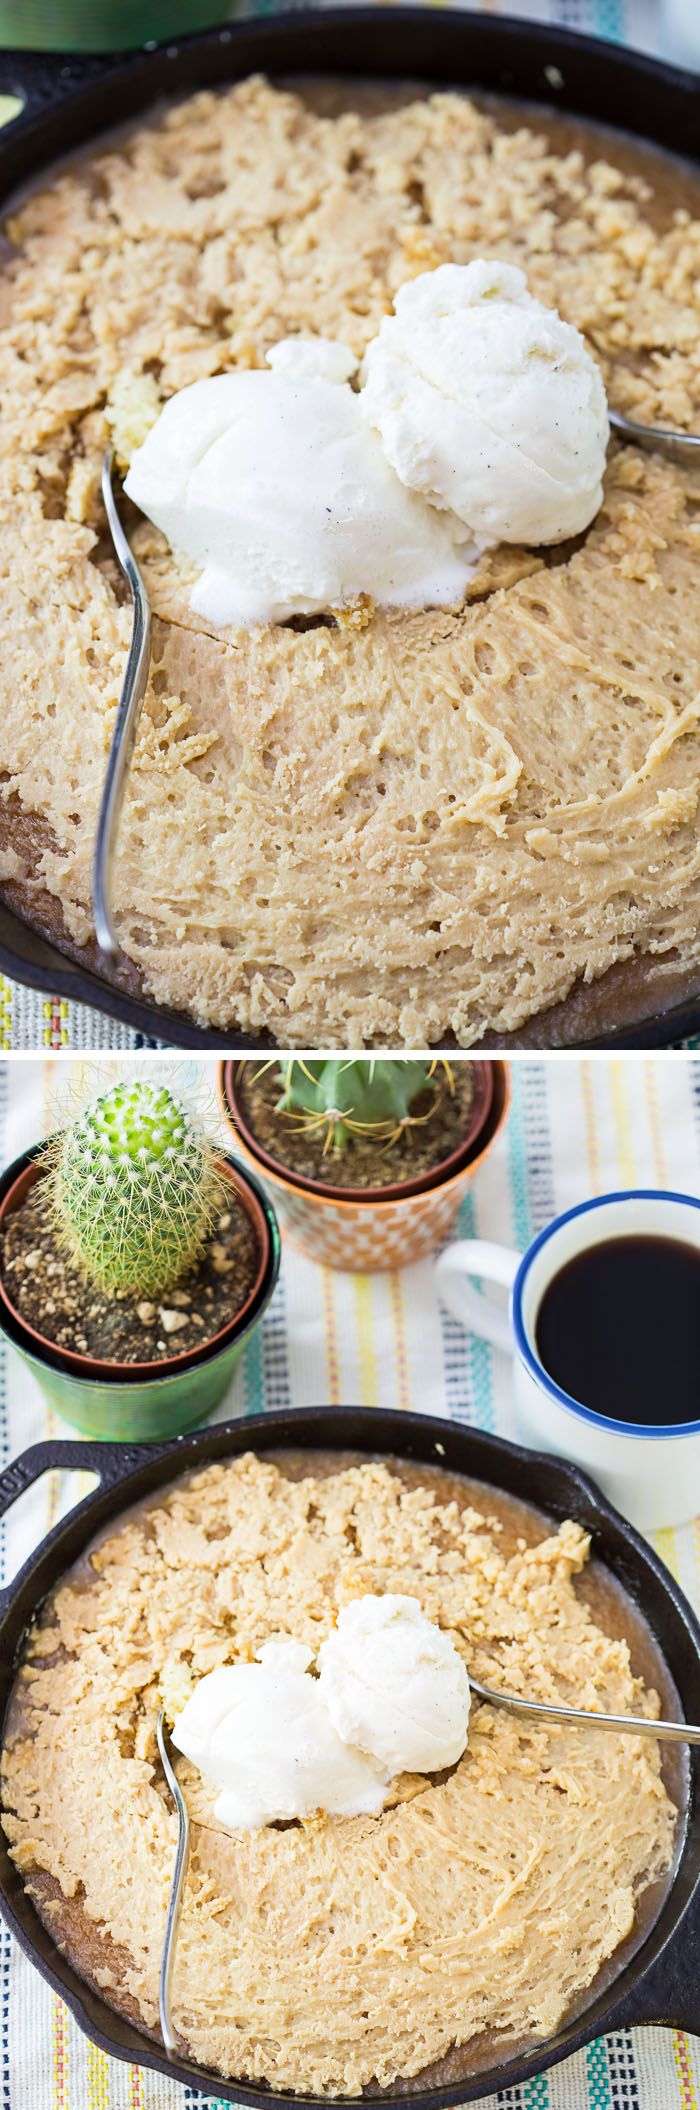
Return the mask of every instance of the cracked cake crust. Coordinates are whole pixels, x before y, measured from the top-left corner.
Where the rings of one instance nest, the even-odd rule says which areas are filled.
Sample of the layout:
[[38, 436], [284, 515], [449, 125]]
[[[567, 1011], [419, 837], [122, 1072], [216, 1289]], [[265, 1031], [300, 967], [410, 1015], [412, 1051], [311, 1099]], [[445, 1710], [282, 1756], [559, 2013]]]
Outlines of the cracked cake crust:
[[[207, 1465], [113, 1524], [49, 1597], [25, 1646], [8, 1714], [3, 1755], [3, 1822], [13, 1858], [54, 1938], [108, 2002], [157, 2033], [159, 1968], [177, 1824], [159, 1767], [154, 1731], [160, 1700], [177, 1712], [195, 1681], [222, 1663], [252, 1660], [265, 1639], [293, 1636], [316, 1652], [342, 1605], [361, 1594], [397, 1590], [415, 1597], [481, 1679], [548, 1700], [657, 1716], [665, 1667], [640, 1641], [641, 1620], [603, 1567], [588, 1573], [589, 1540], [575, 1522], [552, 1526], [512, 1498], [431, 1468], [294, 1454]], [[193, 1823], [192, 1854], [174, 1977], [174, 2016], [183, 2045], [203, 2067], [300, 2093], [356, 2094], [416, 2078], [424, 2090], [545, 2040], [620, 1968], [658, 1908], [673, 1863], [675, 1816], [655, 1740], [564, 1726], [553, 1728], [475, 1703], [466, 1750], [456, 1765], [434, 1776], [403, 1773], [390, 1784], [379, 1817], [313, 1817], [298, 1823], [228, 1833], [213, 1811], [218, 1791], [182, 1756], [176, 1765]]]
[[[601, 512], [586, 537], [551, 554], [502, 549], [485, 561], [463, 608], [410, 614], [359, 607], [317, 623], [215, 633], [189, 610], [190, 571], [150, 525], [126, 514], [156, 615], [151, 676], [119, 839], [114, 906], [128, 972], [154, 1002], [214, 1028], [273, 1034], [285, 1045], [462, 1044], [517, 1035], [576, 991], [643, 959], [687, 982], [699, 964], [700, 649], [695, 614], [700, 484], [674, 464], [614, 447]], [[97, 807], [130, 635], [130, 616], [100, 518], [99, 471], [112, 402], [126, 374], [162, 397], [202, 376], [260, 362], [278, 337], [313, 328], [363, 350], [406, 276], [485, 251], [524, 266], [532, 292], [583, 328], [621, 407], [639, 418], [689, 423], [698, 394], [700, 225], [684, 205], [659, 222], [640, 176], [557, 145], [531, 125], [512, 130], [459, 94], [419, 97], [394, 108], [326, 114], [303, 96], [251, 79], [220, 95], [201, 94], [79, 163], [22, 205], [8, 226], [13, 248], [0, 291], [4, 475], [0, 514], [2, 666], [0, 769], [5, 815], [0, 878], [26, 914], [55, 902], [67, 945], [80, 953], [91, 945], [90, 876]], [[34, 817], [40, 852], [30, 860], [12, 816]]]

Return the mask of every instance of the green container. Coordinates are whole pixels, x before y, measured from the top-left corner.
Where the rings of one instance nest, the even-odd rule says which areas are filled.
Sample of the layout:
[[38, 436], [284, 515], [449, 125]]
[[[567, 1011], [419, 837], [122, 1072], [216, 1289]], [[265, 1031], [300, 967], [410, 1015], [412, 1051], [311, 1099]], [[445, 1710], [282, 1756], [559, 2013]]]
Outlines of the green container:
[[149, 1441], [170, 1438], [201, 1424], [222, 1401], [248, 1334], [259, 1321], [271, 1293], [271, 1288], [244, 1334], [207, 1363], [142, 1383], [138, 1381], [104, 1382], [54, 1370], [16, 1342], [11, 1343], [20, 1360], [31, 1370], [47, 1402], [64, 1420], [84, 1435], [101, 1439]]
[[8, 48], [95, 53], [134, 49], [154, 41], [161, 42], [182, 35], [206, 29], [229, 20], [236, 11], [235, 0], [168, 0], [89, 0], [0, 0], [0, 44]]
[[[81, 1434], [99, 1439], [149, 1441], [173, 1437], [203, 1423], [223, 1399], [248, 1337], [260, 1323], [274, 1290], [279, 1273], [281, 1245], [276, 1215], [260, 1183], [233, 1157], [225, 1158], [240, 1192], [248, 1194], [248, 1213], [258, 1225], [258, 1241], [265, 1265], [256, 1292], [217, 1350], [216, 1344], [203, 1347], [201, 1357], [173, 1370], [152, 1363], [147, 1374], [113, 1375], [110, 1366], [89, 1365], [85, 1373], [61, 1365], [61, 1351], [46, 1343], [46, 1351], [12, 1306], [0, 1300], [0, 1325], [21, 1361], [31, 1370], [49, 1406]], [[36, 1178], [35, 1162], [39, 1153], [35, 1148], [16, 1160], [0, 1177], [0, 1209], [12, 1206], [12, 1198]]]

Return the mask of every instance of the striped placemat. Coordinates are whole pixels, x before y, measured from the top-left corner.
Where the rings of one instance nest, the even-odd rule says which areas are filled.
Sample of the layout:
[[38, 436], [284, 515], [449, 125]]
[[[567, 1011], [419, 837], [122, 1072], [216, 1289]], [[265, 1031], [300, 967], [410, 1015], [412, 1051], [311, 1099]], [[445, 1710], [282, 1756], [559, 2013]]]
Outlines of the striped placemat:
[[[169, 1043], [132, 1029], [92, 1007], [56, 996], [43, 995], [0, 975], [0, 1054], [13, 1051], [90, 1054], [105, 1051], [157, 1051], [165, 1049]], [[700, 1048], [700, 1035], [671, 1045], [687, 1049]]]
[[[467, 1334], [436, 1303], [430, 1260], [392, 1276], [356, 1277], [322, 1270], [285, 1245], [280, 1282], [262, 1326], [242, 1358], [221, 1417], [329, 1401], [445, 1413], [506, 1437], [514, 1434], [508, 1360]], [[510, 1122], [460, 1212], [459, 1231], [522, 1248], [555, 1212], [602, 1191], [632, 1185], [662, 1185], [700, 1194], [700, 1064], [677, 1055], [656, 1058], [523, 1060], [513, 1065], [514, 1096]], [[200, 2096], [168, 2080], [110, 2060], [91, 2046], [3, 1929], [0, 1939], [0, 2102], [3, 2110], [213, 2110], [219, 2099]], [[539, 2079], [489, 2099], [490, 2110], [697, 2110], [700, 2103], [700, 2039], [667, 2029], [637, 2029], [606, 2037]], [[45, 1132], [56, 1116], [56, 1093], [74, 1089], [81, 1063], [21, 1062], [0, 1064], [0, 1163]], [[43, 1411], [38, 1390], [3, 1346], [0, 1350], [0, 1445], [3, 1463], [30, 1443], [61, 1429]], [[46, 1481], [9, 1514], [3, 1550], [8, 1575], [76, 1492], [75, 1477], [69, 1490]], [[700, 1610], [700, 1528], [657, 1533], [654, 1543], [696, 1608]], [[185, 1066], [212, 1092], [214, 1065]]]

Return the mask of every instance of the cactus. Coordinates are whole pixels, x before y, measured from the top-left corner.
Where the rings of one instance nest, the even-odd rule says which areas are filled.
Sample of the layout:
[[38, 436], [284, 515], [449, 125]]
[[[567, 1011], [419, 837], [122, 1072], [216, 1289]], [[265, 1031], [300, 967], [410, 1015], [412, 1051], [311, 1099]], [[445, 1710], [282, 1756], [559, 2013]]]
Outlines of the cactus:
[[[435, 1079], [438, 1062], [421, 1062], [411, 1058], [391, 1060], [374, 1058], [358, 1059], [332, 1058], [309, 1062], [297, 1057], [280, 1064], [280, 1078], [283, 1088], [276, 1110], [300, 1121], [308, 1132], [324, 1133], [324, 1154], [343, 1152], [355, 1136], [373, 1136], [389, 1150], [405, 1130], [430, 1118], [433, 1106], [420, 1116], [411, 1115], [410, 1106], [427, 1089], [434, 1091], [434, 1105], [439, 1097]], [[452, 1075], [446, 1062], [443, 1067], [452, 1090]]]
[[118, 1084], [100, 1096], [57, 1138], [49, 1168], [52, 1222], [60, 1244], [84, 1275], [109, 1292], [163, 1294], [199, 1261], [228, 1189], [209, 1146], [191, 1117], [162, 1084], [138, 1081]]

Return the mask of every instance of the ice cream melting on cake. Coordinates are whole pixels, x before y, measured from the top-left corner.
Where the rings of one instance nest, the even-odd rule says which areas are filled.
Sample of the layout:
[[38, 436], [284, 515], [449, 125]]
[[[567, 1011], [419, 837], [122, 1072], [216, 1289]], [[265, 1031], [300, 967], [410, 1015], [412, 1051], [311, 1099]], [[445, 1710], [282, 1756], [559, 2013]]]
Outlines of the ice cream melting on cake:
[[492, 261], [476, 260], [465, 266], [447, 264], [400, 287], [393, 316], [386, 317], [364, 356], [362, 401], [365, 414], [379, 432], [386, 456], [405, 485], [463, 522], [483, 547], [499, 542], [550, 545], [582, 532], [600, 507], [609, 428], [603, 380], [579, 332], [530, 295], [521, 269]]
[[125, 491], [201, 573], [191, 595], [191, 609], [215, 628], [275, 623], [351, 605], [367, 597], [379, 605], [412, 608], [459, 604], [483, 550], [500, 542], [548, 545], [582, 532], [599, 508], [609, 431], [603, 380], [578, 331], [530, 295], [522, 270], [494, 261], [476, 260], [467, 265], [444, 265], [405, 284], [366, 351], [357, 386], [350, 386], [358, 365], [349, 347], [320, 338], [286, 338], [267, 354], [267, 367], [199, 381], [173, 395], [132, 457]]
[[455, 1763], [465, 1749], [471, 1692], [466, 1669], [449, 1636], [425, 1616], [415, 1598], [389, 1593], [383, 1596], [366, 1595], [340, 1610], [336, 1627], [319, 1650], [319, 1689], [338, 1735], [388, 1768], [390, 1778], [403, 1771], [432, 1772]]
[[347, 347], [321, 339], [291, 338], [279, 343], [268, 355], [268, 370], [242, 371], [194, 383], [171, 398], [131, 462], [124, 490], [179, 550], [202, 568], [191, 597], [192, 610], [216, 627], [282, 622], [297, 614], [316, 614], [369, 597], [380, 604], [413, 607], [448, 604], [460, 599], [479, 555], [472, 538], [458, 519], [439, 512], [405, 486], [388, 463], [379, 437], [363, 414], [360, 397], [348, 384], [358, 361]]
[[340, 1610], [336, 1630], [323, 1642], [318, 1656], [319, 1676], [310, 1675], [312, 1651], [295, 1640], [269, 1641], [259, 1652], [256, 1662], [222, 1667], [203, 1677], [175, 1722], [171, 1740], [220, 1791], [213, 1814], [229, 1829], [242, 1829], [309, 1816], [320, 1810], [335, 1815], [379, 1814], [389, 1782], [403, 1771], [434, 1772], [457, 1762], [467, 1742], [470, 1693], [467, 1671], [450, 1638], [425, 1617], [416, 1599], [388, 1594], [383, 1597], [367, 1595]]

